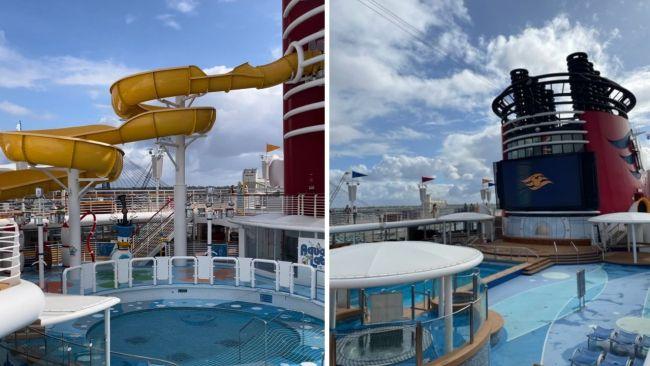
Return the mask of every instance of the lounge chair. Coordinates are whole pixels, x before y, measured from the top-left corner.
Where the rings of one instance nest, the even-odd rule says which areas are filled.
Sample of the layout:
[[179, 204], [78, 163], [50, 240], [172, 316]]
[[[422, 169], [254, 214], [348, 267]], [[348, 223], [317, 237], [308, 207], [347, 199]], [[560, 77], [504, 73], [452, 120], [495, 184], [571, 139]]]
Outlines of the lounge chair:
[[597, 351], [581, 348], [576, 349], [571, 357], [571, 366], [596, 366], [600, 365], [600, 363], [604, 356], [604, 351]]
[[641, 337], [637, 334], [618, 329], [612, 335], [610, 339], [612, 348], [612, 351], [618, 354], [622, 354], [634, 357], [636, 354], [637, 348], [641, 341]]
[[607, 353], [609, 354], [606, 354], [599, 366], [632, 366], [633, 362], [633, 359], [627, 356], [618, 356], [611, 353]]
[[593, 328], [591, 333], [587, 335], [588, 339], [587, 346], [591, 349], [591, 342], [595, 342], [596, 345], [598, 345], [598, 342], [607, 342], [611, 347], [611, 338], [614, 333], [614, 329], [604, 328], [599, 326], [595, 326], [597, 327]]

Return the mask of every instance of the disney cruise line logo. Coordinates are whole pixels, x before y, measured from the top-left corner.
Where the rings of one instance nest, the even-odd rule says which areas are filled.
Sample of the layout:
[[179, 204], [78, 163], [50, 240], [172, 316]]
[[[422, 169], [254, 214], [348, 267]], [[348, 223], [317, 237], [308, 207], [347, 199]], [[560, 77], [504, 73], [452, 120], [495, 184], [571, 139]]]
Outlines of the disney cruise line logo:
[[541, 173], [534, 173], [520, 182], [524, 183], [530, 190], [536, 191], [549, 184], [552, 184], [553, 182]]

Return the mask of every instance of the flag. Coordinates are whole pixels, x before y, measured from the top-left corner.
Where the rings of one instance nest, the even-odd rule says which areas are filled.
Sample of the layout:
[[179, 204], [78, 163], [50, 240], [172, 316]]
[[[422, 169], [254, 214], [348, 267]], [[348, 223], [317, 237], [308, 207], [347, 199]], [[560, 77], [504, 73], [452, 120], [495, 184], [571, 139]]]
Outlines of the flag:
[[488, 188], [489, 187], [495, 186], [495, 183], [489, 182], [488, 184]]
[[436, 178], [427, 176], [422, 176], [421, 178], [421, 182], [423, 183], [434, 180]]
[[355, 178], [364, 177], [368, 175], [366, 174], [361, 173], [353, 171], [351, 172], [352, 174], [352, 178]]
[[266, 152], [268, 153], [279, 149], [282, 147], [266, 143]]

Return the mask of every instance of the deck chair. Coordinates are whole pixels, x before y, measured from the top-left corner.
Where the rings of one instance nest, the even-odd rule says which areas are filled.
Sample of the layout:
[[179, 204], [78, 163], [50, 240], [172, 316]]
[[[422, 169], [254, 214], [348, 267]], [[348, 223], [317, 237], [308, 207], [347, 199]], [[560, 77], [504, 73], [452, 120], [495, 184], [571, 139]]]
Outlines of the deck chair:
[[577, 348], [574, 352], [570, 359], [571, 361], [571, 366], [598, 366], [602, 360], [604, 356], [604, 351], [597, 351], [581, 348]]
[[637, 348], [642, 338], [637, 334], [618, 329], [612, 335], [610, 339], [613, 353], [631, 356], [635, 357]]
[[611, 353], [607, 353], [599, 366], [632, 366], [633, 360], [633, 359], [627, 356], [618, 356]]
[[593, 331], [587, 335], [588, 340], [587, 343], [587, 347], [591, 349], [591, 343], [593, 342], [597, 346], [599, 342], [607, 342], [611, 347], [611, 338], [614, 333], [614, 329], [605, 328], [597, 326], [591, 330]]

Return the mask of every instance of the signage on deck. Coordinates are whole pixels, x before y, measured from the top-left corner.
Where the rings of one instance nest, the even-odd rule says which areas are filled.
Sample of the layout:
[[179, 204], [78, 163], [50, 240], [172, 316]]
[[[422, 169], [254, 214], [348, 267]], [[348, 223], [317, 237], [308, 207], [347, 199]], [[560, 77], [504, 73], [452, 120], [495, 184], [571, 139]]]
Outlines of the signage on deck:
[[298, 240], [298, 263], [309, 265], [315, 268], [320, 270], [324, 270], [325, 260], [325, 251], [323, 239], [307, 238], [300, 237]]

